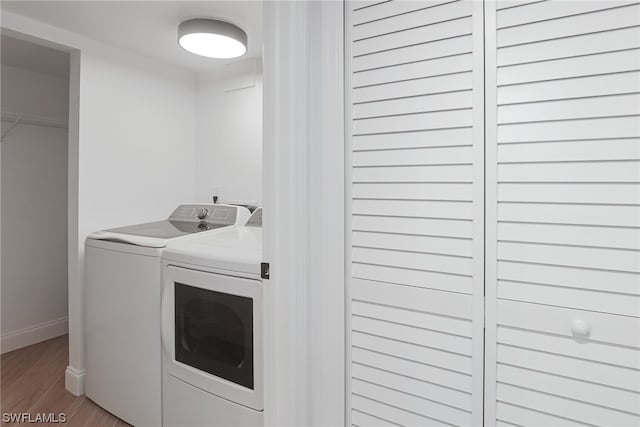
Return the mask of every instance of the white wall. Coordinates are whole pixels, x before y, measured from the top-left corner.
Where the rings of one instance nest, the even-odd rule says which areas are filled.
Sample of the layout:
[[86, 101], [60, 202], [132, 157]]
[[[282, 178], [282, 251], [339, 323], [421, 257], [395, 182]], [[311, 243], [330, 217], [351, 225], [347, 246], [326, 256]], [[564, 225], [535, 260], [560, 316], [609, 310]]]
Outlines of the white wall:
[[[67, 129], [27, 125], [18, 125], [2, 143], [2, 180], [2, 267], [1, 312], [2, 352], [8, 351], [65, 333], [67, 329]], [[68, 79], [2, 65], [2, 110], [21, 114], [34, 115], [65, 121], [68, 114]], [[2, 122], [3, 133], [10, 126], [11, 122]]]
[[[164, 64], [138, 57], [132, 58], [119, 52], [86, 49], [81, 52], [79, 60], [79, 128], [77, 161], [78, 167], [77, 210], [78, 214], [77, 237], [78, 264], [79, 278], [83, 277], [84, 255], [84, 241], [88, 233], [115, 226], [145, 222], [166, 218], [178, 204], [191, 201], [195, 198], [195, 82], [193, 74], [172, 69]], [[84, 290], [81, 280], [74, 293], [70, 293], [70, 366], [67, 371], [67, 388], [78, 393], [83, 393], [84, 356], [83, 325]]]
[[252, 203], [260, 205], [262, 201], [262, 75], [260, 62], [255, 60], [247, 60], [228, 65], [222, 70], [211, 73], [199, 73], [197, 83], [197, 139], [198, 143], [197, 184], [197, 201], [209, 202], [215, 191], [220, 198], [220, 202]]
[[192, 201], [195, 196], [195, 82], [193, 74], [187, 73], [179, 77], [161, 74], [151, 68], [99, 53], [83, 52], [81, 58], [80, 99], [79, 206], [81, 236], [100, 229], [166, 218], [178, 204]]

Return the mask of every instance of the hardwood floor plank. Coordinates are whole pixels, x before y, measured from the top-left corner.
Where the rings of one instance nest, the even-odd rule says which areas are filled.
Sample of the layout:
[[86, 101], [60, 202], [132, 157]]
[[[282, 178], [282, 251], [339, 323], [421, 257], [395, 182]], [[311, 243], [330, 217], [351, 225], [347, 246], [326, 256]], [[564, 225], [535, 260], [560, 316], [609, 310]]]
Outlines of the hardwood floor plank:
[[33, 414], [40, 413], [54, 413], [58, 414], [62, 413], [66, 415], [67, 420], [69, 420], [82, 403], [85, 398], [84, 396], [76, 396], [72, 394], [65, 389], [64, 373], [59, 378], [53, 385], [28, 411]]
[[3, 383], [5, 391], [2, 395], [0, 404], [3, 412], [25, 412], [42, 397], [45, 392], [51, 388], [62, 372], [63, 374], [67, 365], [68, 355], [68, 342], [66, 338], [62, 339], [53, 339], [49, 345], [43, 345], [39, 351], [38, 356], [30, 366], [6, 388]]
[[41, 358], [49, 353], [51, 348], [57, 346], [62, 339], [68, 347], [68, 339], [66, 335], [59, 337], [6, 353], [0, 356], [0, 383], [3, 388], [11, 388], [29, 368], [38, 363]]
[[[36, 414], [67, 414], [67, 426], [106, 427], [131, 427], [130, 425], [106, 411], [84, 396], [75, 396], [66, 390], [64, 384], [64, 375], [68, 362], [68, 336], [66, 335], [7, 353], [0, 357], [0, 411], [18, 413], [29, 412], [35, 420]], [[3, 424], [3, 427], [22, 426], [26, 424]], [[62, 425], [58, 424], [39, 424], [53, 427]]]
[[118, 420], [118, 418], [103, 409], [87, 398], [84, 398], [80, 406], [75, 412], [67, 423], [67, 427], [113, 427]]

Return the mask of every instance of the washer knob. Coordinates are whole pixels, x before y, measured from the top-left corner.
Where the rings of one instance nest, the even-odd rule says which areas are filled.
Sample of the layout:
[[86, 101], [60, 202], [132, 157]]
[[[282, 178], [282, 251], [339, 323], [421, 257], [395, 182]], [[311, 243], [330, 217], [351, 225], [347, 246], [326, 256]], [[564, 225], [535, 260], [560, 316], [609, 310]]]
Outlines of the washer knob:
[[204, 208], [199, 208], [197, 212], [197, 217], [202, 220], [206, 218], [209, 212], [208, 209]]

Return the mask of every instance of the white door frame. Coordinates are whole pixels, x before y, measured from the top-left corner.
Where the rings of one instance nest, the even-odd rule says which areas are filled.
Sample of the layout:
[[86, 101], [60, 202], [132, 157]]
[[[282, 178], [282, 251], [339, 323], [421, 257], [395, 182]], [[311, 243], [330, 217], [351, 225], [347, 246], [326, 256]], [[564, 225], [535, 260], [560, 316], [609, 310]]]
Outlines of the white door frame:
[[264, 281], [265, 323], [265, 421], [267, 425], [344, 425], [344, 194], [343, 47], [343, 2], [290, 1], [264, 3], [264, 261], [270, 263], [270, 280]]
[[69, 364], [65, 372], [65, 388], [76, 396], [84, 393], [84, 351], [82, 334], [83, 322], [83, 275], [84, 267], [80, 256], [84, 244], [79, 234], [79, 181], [79, 113], [80, 71], [81, 51], [87, 43], [83, 37], [19, 15], [2, 11], [2, 30], [4, 34], [40, 45], [67, 52], [70, 56], [69, 97], [67, 187], [68, 283]]
[[310, 335], [312, 339], [310, 346], [310, 413], [311, 425], [323, 427], [345, 425], [345, 340], [346, 336], [345, 319], [345, 213], [344, 74], [344, 1], [313, 1], [311, 5], [311, 55], [310, 59], [311, 89], [310, 187], [310, 246], [309, 295]]

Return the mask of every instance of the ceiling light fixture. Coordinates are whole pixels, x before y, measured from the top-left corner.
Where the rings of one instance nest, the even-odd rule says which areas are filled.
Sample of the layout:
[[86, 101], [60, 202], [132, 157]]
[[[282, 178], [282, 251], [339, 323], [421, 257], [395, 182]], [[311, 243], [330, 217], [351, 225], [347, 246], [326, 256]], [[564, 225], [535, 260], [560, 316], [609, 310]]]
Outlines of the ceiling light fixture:
[[183, 49], [195, 54], [211, 58], [235, 58], [244, 55], [247, 50], [247, 34], [240, 28], [230, 23], [215, 19], [196, 18], [198, 19], [191, 19], [181, 22], [178, 27], [178, 42]]

